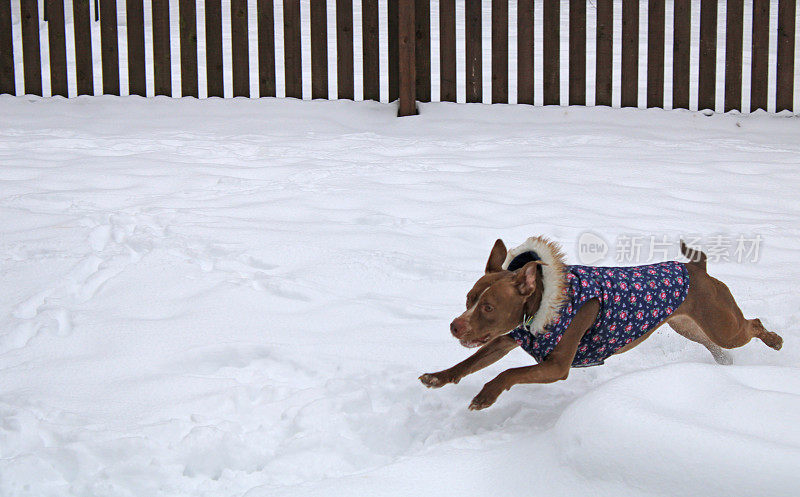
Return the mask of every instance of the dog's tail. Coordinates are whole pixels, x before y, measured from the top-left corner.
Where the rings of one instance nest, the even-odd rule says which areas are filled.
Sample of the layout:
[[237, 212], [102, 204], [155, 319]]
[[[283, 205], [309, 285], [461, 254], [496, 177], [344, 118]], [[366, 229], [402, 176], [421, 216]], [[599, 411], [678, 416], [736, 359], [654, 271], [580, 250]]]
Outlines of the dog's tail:
[[696, 267], [706, 271], [706, 264], [707, 258], [706, 254], [699, 250], [689, 248], [682, 239], [680, 242], [680, 246], [682, 254], [690, 260], [690, 264], [694, 265]]

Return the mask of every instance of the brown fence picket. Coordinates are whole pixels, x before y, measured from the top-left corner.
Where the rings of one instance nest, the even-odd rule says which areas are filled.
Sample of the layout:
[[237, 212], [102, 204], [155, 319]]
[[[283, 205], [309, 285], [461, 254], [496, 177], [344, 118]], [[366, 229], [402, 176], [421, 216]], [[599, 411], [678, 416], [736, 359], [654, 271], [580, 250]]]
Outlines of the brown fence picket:
[[597, 0], [596, 56], [595, 105], [599, 105], [612, 106], [612, 100], [613, 45], [613, 0]]
[[586, 0], [570, 0], [569, 7], [569, 94], [568, 99], [569, 105], [586, 105]]
[[673, 49], [673, 83], [672, 108], [689, 108], [689, 87], [690, 65], [690, 32], [691, 10], [689, 0], [674, 0]]
[[398, 99], [399, 95], [399, 47], [398, 43], [399, 39], [398, 12], [398, 0], [387, 0], [387, 15], [388, 47], [388, 71], [389, 93], [389, 102], [394, 101]]
[[665, 35], [665, 0], [649, 0], [648, 9], [648, 38], [647, 69], [647, 101], [646, 106], [650, 108], [655, 107], [664, 108], [664, 67]]
[[231, 0], [231, 24], [232, 56], [233, 96], [250, 97], [249, 80], [249, 58], [248, 35], [248, 23], [247, 0]]
[[491, 16], [492, 24], [492, 49], [491, 53], [492, 61], [492, 81], [491, 85], [492, 97], [492, 103], [508, 103], [508, 0], [492, 0], [492, 12]]
[[299, 0], [283, 0], [284, 36], [285, 70], [285, 85], [287, 97], [302, 98], [302, 64], [301, 47], [300, 4]]
[[170, 33], [169, 4], [169, 0], [152, 0], [151, 6], [152, 12], [154, 87], [154, 95], [160, 95], [171, 96], [172, 90], [171, 75]]
[[768, 55], [769, 45], [769, 11], [770, 7], [769, 0], [753, 0], [751, 68], [751, 97], [750, 112], [760, 109], [767, 110]]
[[22, 39], [23, 53], [23, 63], [24, 85], [25, 93], [42, 96], [42, 82], [40, 48], [39, 29], [38, 0], [23, 0], [20, 5]]
[[795, 34], [796, 0], [779, 0], [778, 5], [777, 48], [776, 93], [776, 112], [793, 109], [794, 60], [795, 54]]
[[717, 20], [717, 0], [701, 0], [700, 13], [700, 32], [698, 78], [698, 110], [715, 109], [716, 62]]
[[639, 7], [638, 0], [622, 0], [622, 49], [621, 58], [621, 107], [638, 107], [638, 63], [639, 33]]
[[727, 112], [735, 109], [741, 111], [742, 101], [742, 58], [743, 36], [743, 0], [727, 0], [726, 19], [726, 44], [725, 67], [725, 90], [724, 111]]
[[534, 105], [534, 0], [518, 0], [517, 11], [517, 39], [518, 43], [517, 50], [518, 54], [517, 69], [517, 103]]
[[336, 0], [336, 35], [337, 57], [337, 98], [354, 100], [354, 64], [353, 41], [353, 4], [352, 0]]
[[398, 0], [398, 54], [399, 102], [398, 117], [416, 115], [416, 96], [415, 43], [415, 13], [414, 0]]
[[362, 35], [363, 73], [363, 100], [369, 100], [380, 101], [379, 45], [379, 34], [378, 27], [379, 21], [378, 0], [362, 0]]
[[276, 90], [275, 51], [274, 27], [274, 5], [273, 0], [257, 0], [257, 19], [258, 45], [259, 97], [276, 97]]
[[73, 20], [77, 89], [77, 95], [94, 95], [90, 22], [90, 11], [89, 0], [73, 0]]
[[143, 4], [143, 0], [126, 0], [126, 18], [128, 65], [128, 91], [129, 95], [135, 95], [146, 96], [146, 88], [144, 42], [144, 27]]
[[326, 0], [315, 0], [310, 3], [311, 60], [312, 76], [312, 99], [328, 99], [327, 33], [327, 9]]
[[481, 34], [482, 30], [481, 21], [481, 0], [465, 0], [465, 44], [466, 66], [466, 102], [471, 103], [482, 102], [482, 51]]
[[430, 102], [431, 98], [431, 82], [430, 15], [430, 0], [415, 0], [415, 62], [416, 84], [416, 100], [423, 102]]
[[11, 0], [0, 0], [0, 94], [16, 95], [15, 69], [13, 53], [12, 22], [11, 15]]
[[191, 96], [196, 98], [199, 96], [198, 87], [197, 33], [196, 8], [196, 4], [195, 0], [179, 0], [179, 25], [180, 47], [181, 87], [181, 97]]
[[205, 0], [205, 26], [206, 48], [207, 97], [224, 97], [223, 61], [222, 42], [221, 0]]
[[120, 95], [120, 82], [119, 57], [117, 27], [117, 9], [116, 0], [100, 0], [101, 50], [102, 64], [103, 94]]
[[544, 105], [560, 105], [560, 15], [559, 0], [544, 0], [543, 9], [543, 101]]
[[440, 0], [440, 100], [444, 102], [456, 102], [457, 96], [456, 65], [456, 46], [455, 11], [455, 0]]
[[68, 98], [67, 62], [66, 61], [66, 40], [64, 10], [64, 4], [63, 0], [45, 0], [48, 7], [48, 34], [49, 52], [51, 96], [60, 95]]

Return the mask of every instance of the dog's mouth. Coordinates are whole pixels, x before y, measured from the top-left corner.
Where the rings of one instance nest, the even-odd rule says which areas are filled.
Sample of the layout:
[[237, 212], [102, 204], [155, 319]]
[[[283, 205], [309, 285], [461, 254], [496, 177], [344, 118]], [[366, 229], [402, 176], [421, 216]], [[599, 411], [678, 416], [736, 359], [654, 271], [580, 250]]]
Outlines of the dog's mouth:
[[490, 333], [480, 338], [474, 340], [470, 340], [460, 339], [459, 341], [461, 345], [467, 348], [475, 348], [483, 345], [487, 343], [490, 338]]

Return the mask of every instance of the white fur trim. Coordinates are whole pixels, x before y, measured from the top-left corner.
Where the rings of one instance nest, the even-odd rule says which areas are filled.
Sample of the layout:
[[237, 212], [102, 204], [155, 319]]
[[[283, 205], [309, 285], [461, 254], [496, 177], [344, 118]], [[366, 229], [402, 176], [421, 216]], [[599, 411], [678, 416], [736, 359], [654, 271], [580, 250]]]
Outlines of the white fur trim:
[[543, 332], [544, 327], [553, 322], [567, 297], [565, 293], [566, 281], [564, 276], [565, 268], [564, 256], [559, 245], [542, 236], [528, 238], [523, 244], [508, 251], [506, 258], [501, 268], [506, 270], [513, 259], [524, 252], [535, 251], [545, 265], [541, 265], [543, 277], [543, 292], [540, 306], [530, 326], [531, 333], [538, 334]]

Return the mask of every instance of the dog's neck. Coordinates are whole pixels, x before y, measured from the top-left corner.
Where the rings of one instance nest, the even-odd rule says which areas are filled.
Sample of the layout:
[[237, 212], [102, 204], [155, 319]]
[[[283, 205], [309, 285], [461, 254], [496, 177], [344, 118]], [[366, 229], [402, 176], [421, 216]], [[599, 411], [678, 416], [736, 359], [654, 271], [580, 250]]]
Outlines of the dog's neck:
[[523, 314], [521, 322], [525, 326], [525, 321], [536, 314], [541, 305], [544, 286], [541, 275], [543, 274], [540, 266], [537, 270], [539, 276], [537, 279], [535, 291], [526, 299], [523, 305]]

